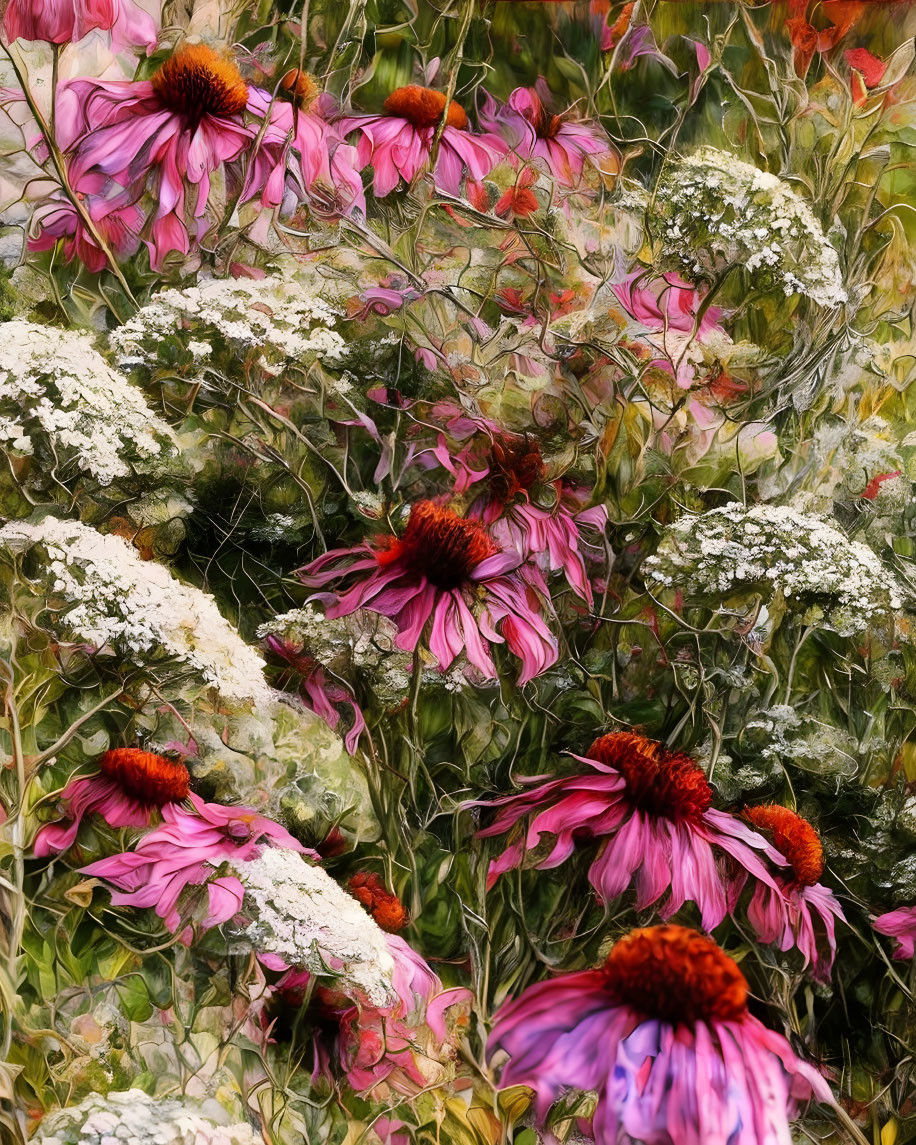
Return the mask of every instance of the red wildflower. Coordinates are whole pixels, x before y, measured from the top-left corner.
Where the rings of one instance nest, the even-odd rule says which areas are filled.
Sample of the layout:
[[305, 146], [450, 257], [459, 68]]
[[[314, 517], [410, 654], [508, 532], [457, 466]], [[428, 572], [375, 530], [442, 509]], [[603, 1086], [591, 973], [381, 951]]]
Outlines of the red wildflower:
[[495, 213], [501, 217], [525, 217], [538, 210], [538, 202], [534, 192], [525, 186], [516, 185], [507, 189], [498, 200], [495, 207]]
[[874, 500], [876, 499], [884, 482], [891, 480], [902, 475], [902, 471], [898, 470], [877, 475], [871, 479], [861, 494], [862, 499]]
[[377, 874], [373, 872], [358, 872], [349, 879], [348, 888], [353, 896], [367, 909], [381, 929], [389, 933], [397, 933], [409, 923], [409, 913], [394, 893], [388, 891]]

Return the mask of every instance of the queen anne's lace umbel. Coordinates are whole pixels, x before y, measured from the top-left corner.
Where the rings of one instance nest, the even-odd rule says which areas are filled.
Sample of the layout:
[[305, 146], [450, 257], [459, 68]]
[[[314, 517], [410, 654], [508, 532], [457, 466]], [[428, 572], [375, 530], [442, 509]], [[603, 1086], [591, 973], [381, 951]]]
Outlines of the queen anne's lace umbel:
[[131, 473], [138, 463], [159, 457], [172, 436], [170, 428], [152, 412], [140, 391], [110, 366], [94, 347], [90, 335], [16, 320], [5, 323], [0, 348], [0, 444], [21, 455], [32, 455], [44, 445], [43, 452], [53, 458], [59, 481], [75, 472], [90, 473], [102, 486]]
[[177, 580], [165, 567], [152, 560], [144, 561], [130, 544], [116, 535], [104, 535], [84, 523], [47, 517], [38, 523], [12, 522], [0, 528], [0, 546], [14, 553], [41, 544], [48, 554], [44, 569], [50, 593], [66, 602], [65, 626], [79, 638], [99, 648], [108, 646], [140, 663], [152, 664], [161, 652], [187, 665], [228, 699], [268, 701], [272, 694], [263, 677], [263, 660], [221, 615], [213, 599], [199, 589]]
[[684, 516], [670, 528], [658, 552], [646, 562], [647, 580], [656, 587], [677, 587], [685, 593], [707, 594], [721, 600], [741, 591], [776, 591], [799, 608], [812, 607], [824, 610], [818, 624], [848, 636], [902, 608], [902, 592], [896, 580], [869, 547], [851, 540], [825, 519], [784, 506], [760, 504], [747, 508], [735, 502], [696, 517]]
[[662, 255], [694, 277], [713, 277], [738, 264], [754, 281], [765, 288], [773, 283], [787, 295], [804, 294], [821, 306], [835, 307], [847, 302], [837, 255], [809, 206], [785, 181], [714, 147], [704, 147], [667, 170], [657, 188], [658, 227], [663, 246]]
[[78, 1104], [52, 1113], [43, 1120], [32, 1140], [37, 1145], [138, 1145], [263, 1145], [263, 1138], [246, 1123], [229, 1124], [230, 1118], [211, 1100], [206, 1108], [186, 1099], [154, 1098], [138, 1088], [106, 1094], [94, 1093]]
[[244, 934], [256, 950], [280, 957], [289, 964], [316, 974], [331, 974], [345, 986], [357, 990], [375, 1005], [383, 1005], [390, 1000], [394, 962], [383, 931], [356, 899], [346, 893], [321, 867], [314, 865], [292, 850], [266, 846], [256, 859], [233, 865], [245, 889], [244, 914], [252, 919]]
[[246, 355], [255, 352], [262, 367], [270, 372], [289, 362], [303, 364], [318, 360], [338, 364], [346, 354], [346, 341], [336, 329], [341, 314], [326, 298], [317, 280], [310, 288], [275, 276], [259, 279], [206, 279], [191, 287], [163, 290], [109, 337], [116, 357], [122, 367], [156, 368], [159, 363], [157, 348], [162, 339], [183, 331], [190, 336], [185, 349], [201, 364], [229, 351]]

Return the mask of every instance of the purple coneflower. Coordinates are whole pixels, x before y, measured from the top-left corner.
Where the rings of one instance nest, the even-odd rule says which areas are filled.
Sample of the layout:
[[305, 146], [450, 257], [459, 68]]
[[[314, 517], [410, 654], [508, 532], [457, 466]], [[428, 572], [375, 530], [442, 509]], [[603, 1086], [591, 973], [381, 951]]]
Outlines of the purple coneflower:
[[340, 130], [315, 110], [320, 100], [315, 84], [307, 74], [294, 68], [281, 77], [277, 98], [258, 88], [249, 88], [248, 110], [258, 118], [268, 120], [257, 150], [250, 156], [242, 197], [245, 201], [259, 194], [263, 206], [278, 207], [288, 192], [295, 201], [308, 201], [330, 215], [350, 215], [355, 209], [365, 214], [366, 204], [355, 147], [345, 143]]
[[331, 1060], [337, 1057], [349, 1084], [359, 1093], [417, 1095], [440, 1077], [442, 1068], [454, 1054], [454, 1031], [465, 1019], [466, 1011], [474, 996], [466, 988], [446, 988], [427, 963], [403, 938], [390, 934], [385, 939], [394, 962], [391, 1002], [381, 1006], [318, 982], [305, 970], [288, 969], [271, 990], [271, 1002], [264, 1016], [268, 1019], [282, 1007], [285, 1011], [305, 1005], [318, 1030], [313, 1042], [315, 1072], [331, 1074]]
[[[373, 187], [376, 197], [385, 196], [396, 187], [401, 177], [409, 184], [429, 161], [436, 130], [446, 106], [446, 96], [441, 92], [412, 84], [394, 90], [385, 100], [382, 114], [351, 114], [343, 117], [337, 125], [342, 134], [360, 131], [357, 147], [359, 166], [373, 168]], [[467, 113], [454, 101], [449, 104], [433, 173], [436, 187], [457, 196], [466, 169], [471, 178], [478, 181], [485, 177], [506, 151], [498, 135], [470, 133]]]
[[571, 121], [563, 116], [551, 114], [545, 106], [541, 96], [535, 88], [519, 87], [511, 93], [505, 105], [499, 106], [487, 95], [480, 117], [480, 123], [492, 133], [501, 134], [514, 154], [523, 159], [535, 161], [546, 168], [557, 183], [570, 189], [581, 182], [585, 160], [611, 160], [615, 155], [611, 142], [599, 124]]
[[[555, 501], [551, 509], [533, 503], [531, 495], [536, 486], [549, 489], [539, 443], [529, 435], [511, 435], [502, 433], [493, 437], [487, 464], [487, 492], [472, 504], [468, 515], [482, 519], [503, 549], [515, 549], [526, 559], [534, 559], [543, 571], [562, 572], [573, 591], [588, 604], [592, 605], [593, 595], [584, 560], [588, 547], [582, 529], [603, 531], [607, 521], [607, 511], [604, 505], [582, 510], [572, 488], [561, 481], [552, 482]], [[603, 550], [593, 548], [591, 555], [598, 560], [603, 556]]]
[[[147, 191], [155, 199], [149, 245], [153, 269], [161, 269], [165, 256], [172, 251], [189, 252], [189, 240], [185, 209], [190, 187], [194, 189], [193, 218], [199, 227], [210, 199], [210, 176], [226, 162], [239, 156], [252, 142], [257, 131], [241, 119], [249, 101], [249, 89], [234, 63], [202, 43], [181, 47], [146, 81], [108, 81], [78, 78], [60, 85], [57, 114], [59, 144], [70, 153], [70, 180], [77, 191], [93, 195], [105, 190], [108, 213], [136, 204]], [[112, 182], [122, 189], [116, 196], [109, 191]]]
[[557, 661], [558, 643], [543, 619], [545, 588], [536, 568], [529, 566], [521, 573], [522, 558], [516, 551], [502, 551], [483, 526], [429, 500], [413, 505], [404, 535], [327, 552], [298, 573], [304, 584], [320, 588], [334, 581], [347, 581], [347, 589], [317, 595], [330, 619], [346, 616], [360, 608], [391, 617], [398, 628], [397, 647], [405, 651], [415, 650], [429, 621], [428, 647], [444, 672], [463, 650], [469, 662], [488, 678], [497, 678], [489, 645], [503, 643], [522, 661], [519, 683], [527, 682]]
[[[811, 964], [814, 977], [821, 982], [829, 981], [836, 951], [835, 926], [837, 920], [846, 922], [842, 908], [831, 890], [819, 883], [824, 867], [822, 846], [816, 830], [803, 818], [787, 808], [775, 804], [745, 808], [744, 816], [753, 826], [770, 839], [779, 855], [789, 863], [791, 873], [775, 872], [777, 889], [758, 881], [748, 907], [748, 916], [758, 938], [765, 943], [777, 943], [784, 953], [795, 945], [804, 957], [804, 966]], [[822, 925], [826, 952], [819, 949], [816, 920]]]
[[288, 664], [298, 680], [300, 697], [309, 709], [319, 716], [332, 730], [337, 731], [341, 722], [341, 707], [349, 714], [349, 728], [343, 736], [346, 750], [351, 754], [355, 751], [360, 736], [367, 728], [362, 710], [348, 687], [328, 678], [324, 667], [303, 649], [275, 634], [270, 634], [264, 638], [264, 646], [279, 659]]
[[916, 906], [899, 908], [881, 915], [872, 920], [873, 929], [881, 934], [897, 939], [897, 945], [894, 951], [894, 959], [908, 959], [913, 958], [916, 951]]
[[10, 43], [18, 39], [31, 42], [43, 42], [60, 45], [80, 40], [90, 32], [97, 29], [111, 32], [112, 49], [117, 51], [130, 46], [144, 46], [150, 53], [156, 46], [158, 35], [156, 22], [142, 7], [131, 0], [10, 0], [2, 14], [2, 30], [4, 41]]
[[665, 925], [634, 930], [616, 943], [601, 968], [567, 974], [533, 986], [498, 1011], [487, 1048], [509, 1054], [501, 1076], [501, 1086], [526, 1085], [536, 1090], [536, 1113], [543, 1120], [551, 1104], [567, 1089], [597, 1091], [598, 1099], [592, 1132], [598, 1145], [638, 1141], [648, 1145], [792, 1145], [788, 1121], [809, 1098], [832, 1103], [831, 1091], [817, 1069], [797, 1056], [786, 1039], [751, 1015], [747, 1006], [748, 985], [737, 965], [713, 940], [685, 927]]
[[180, 802], [189, 796], [190, 775], [185, 765], [137, 748], [117, 748], [105, 752], [98, 761], [99, 773], [71, 780], [59, 795], [65, 813], [63, 822], [46, 825], [39, 830], [34, 843], [33, 852], [38, 858], [66, 850], [75, 842], [82, 820], [90, 814], [100, 815], [111, 827], [146, 827], [159, 809]]
[[208, 803], [191, 794], [192, 813], [171, 802], [162, 807], [163, 823], [143, 836], [133, 850], [105, 858], [80, 869], [85, 874], [104, 879], [118, 888], [111, 895], [112, 904], [153, 909], [174, 934], [184, 924], [177, 902], [188, 886], [206, 886], [209, 909], [201, 924], [204, 930], [231, 919], [241, 908], [245, 889], [236, 875], [213, 876], [224, 862], [244, 862], [256, 859], [263, 844], [294, 850], [318, 859], [278, 824], [248, 808]]
[[637, 910], [645, 909], [670, 892], [659, 913], [667, 919], [690, 900], [699, 907], [704, 929], [711, 930], [733, 909], [748, 875], [778, 890], [759, 853], [769, 850], [766, 840], [733, 815], [712, 808], [712, 790], [701, 768], [688, 756], [638, 734], [617, 731], [595, 740], [585, 757], [574, 756], [591, 770], [584, 773], [536, 784], [531, 790], [480, 805], [498, 808], [494, 822], [479, 833], [483, 838], [502, 834], [527, 815], [533, 815], [527, 830], [490, 864], [488, 883], [491, 887], [500, 875], [519, 866], [547, 834], [554, 840], [547, 853], [531, 862], [538, 869], [558, 867], [577, 847], [600, 840], [600, 849], [589, 870], [589, 879], [602, 901], [609, 904], [635, 881]]

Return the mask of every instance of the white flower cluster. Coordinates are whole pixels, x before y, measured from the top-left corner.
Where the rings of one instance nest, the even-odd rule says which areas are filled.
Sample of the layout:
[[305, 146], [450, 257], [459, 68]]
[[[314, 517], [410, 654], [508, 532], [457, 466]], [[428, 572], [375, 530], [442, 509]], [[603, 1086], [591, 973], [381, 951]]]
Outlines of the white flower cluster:
[[292, 850], [265, 846], [255, 860], [233, 864], [246, 890], [243, 912], [253, 917], [243, 935], [255, 949], [281, 957], [289, 964], [319, 975], [331, 974], [347, 988], [357, 990], [377, 1006], [390, 1001], [394, 963], [385, 935], [368, 912], [323, 870]]
[[808, 205], [785, 181], [720, 150], [706, 146], [680, 162], [664, 174], [658, 187], [656, 209], [659, 213], [663, 256], [672, 259], [692, 276], [712, 276], [735, 264], [764, 283], [769, 279], [782, 288], [787, 296], [797, 293], [808, 296], [819, 305], [833, 308], [847, 301], [836, 253]]
[[721, 599], [742, 591], [780, 592], [786, 600], [811, 609], [810, 621], [849, 636], [902, 607], [903, 601], [900, 586], [871, 549], [849, 539], [825, 519], [784, 506], [760, 504], [747, 508], [735, 502], [696, 517], [682, 517], [668, 532], [658, 552], [646, 562], [647, 581], [656, 587], [677, 587], [689, 594], [711, 595]]
[[274, 635], [293, 645], [304, 649], [326, 668], [338, 668], [351, 665], [368, 670], [377, 669], [384, 659], [393, 654], [401, 656], [406, 664], [411, 663], [411, 656], [396, 651], [397, 628], [389, 618], [362, 609], [345, 617], [331, 620], [312, 604], [307, 605], [276, 616], [259, 627], [256, 634], [261, 639]]
[[232, 355], [257, 353], [260, 364], [268, 373], [277, 373], [284, 363], [320, 361], [339, 365], [347, 353], [347, 344], [335, 328], [341, 312], [314, 288], [308, 290], [299, 282], [277, 277], [203, 280], [193, 287], [163, 290], [109, 337], [121, 367], [158, 367], [158, 343], [182, 331], [191, 334], [186, 348], [200, 367], [229, 350]]
[[171, 429], [151, 411], [141, 393], [106, 363], [87, 334], [15, 320], [3, 324], [0, 342], [0, 446], [24, 455], [34, 455], [40, 436], [45, 435], [47, 459], [53, 462], [59, 479], [65, 480], [69, 470], [89, 473], [103, 485], [130, 473], [135, 461], [158, 457], [171, 437]]
[[44, 1118], [31, 1140], [38, 1145], [263, 1145], [263, 1138], [247, 1124], [225, 1125], [226, 1113], [213, 1101], [201, 1104], [178, 1098], [153, 1098], [138, 1088], [101, 1095], [95, 1092], [78, 1104], [55, 1112]]
[[762, 738], [760, 753], [761, 759], [782, 762], [790, 760], [799, 768], [820, 774], [851, 777], [858, 771], [859, 747], [848, 731], [799, 712], [787, 703], [759, 711], [753, 719], [747, 721], [745, 731], [751, 740]]
[[213, 599], [198, 588], [179, 582], [165, 567], [152, 560], [144, 561], [130, 544], [118, 536], [102, 534], [84, 523], [47, 517], [38, 523], [12, 522], [0, 528], [0, 547], [16, 553], [40, 544], [48, 551], [44, 569], [49, 592], [73, 606], [66, 611], [66, 625], [77, 637], [99, 647], [112, 646], [121, 654], [150, 663], [161, 651], [192, 668], [228, 699], [268, 701], [273, 695], [263, 677], [263, 662], [257, 651], [246, 644], [219, 611]]
[[[331, 620], [312, 604], [275, 616], [257, 629], [259, 639], [275, 636], [311, 656], [322, 666], [345, 678], [355, 668], [367, 673], [375, 697], [383, 704], [393, 706], [401, 702], [410, 689], [413, 672], [413, 655], [399, 650], [396, 645], [397, 628], [389, 618], [366, 610], [358, 610], [348, 616]], [[467, 664], [460, 660], [446, 674], [435, 668], [423, 667], [422, 687], [442, 688], [456, 694], [468, 687]]]

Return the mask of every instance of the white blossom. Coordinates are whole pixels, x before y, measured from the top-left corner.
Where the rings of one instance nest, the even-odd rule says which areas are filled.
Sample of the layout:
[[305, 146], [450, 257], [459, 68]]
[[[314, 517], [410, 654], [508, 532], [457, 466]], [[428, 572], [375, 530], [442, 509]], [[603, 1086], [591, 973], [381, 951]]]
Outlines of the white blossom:
[[359, 990], [372, 1004], [383, 1005], [390, 999], [394, 964], [385, 935], [367, 911], [320, 867], [309, 862], [293, 850], [264, 846], [256, 859], [233, 864], [246, 892], [242, 912], [253, 917], [243, 934], [255, 949], [279, 956], [290, 964], [320, 975], [333, 974], [346, 988]]
[[204, 367], [209, 359], [226, 354], [250, 356], [253, 351], [261, 367], [272, 375], [289, 363], [301, 364], [319, 360], [332, 365], [341, 363], [347, 351], [347, 343], [335, 328], [342, 314], [338, 307], [326, 297], [327, 289], [317, 282], [305, 286], [299, 281], [267, 276], [260, 280], [243, 278], [202, 280], [193, 286], [163, 290], [109, 337], [119, 363], [124, 367], [140, 366], [154, 369], [159, 365], [158, 344], [182, 331], [191, 334], [186, 347], [196, 367]]
[[213, 1100], [201, 1103], [182, 1098], [153, 1098], [138, 1088], [106, 1094], [93, 1093], [78, 1104], [52, 1113], [43, 1119], [31, 1140], [38, 1145], [263, 1145], [263, 1138], [246, 1123], [228, 1124], [229, 1119], [224, 1110]]
[[3, 323], [0, 344], [0, 445], [24, 455], [33, 455], [41, 438], [61, 480], [72, 470], [90, 473], [102, 486], [130, 473], [135, 462], [158, 457], [172, 437], [170, 427], [152, 413], [140, 391], [109, 366], [85, 333], [48, 327], [20, 320]]
[[840, 530], [823, 518], [788, 507], [760, 504], [747, 508], [735, 502], [696, 517], [684, 516], [670, 528], [656, 556], [646, 562], [647, 580], [656, 587], [677, 587], [689, 594], [697, 593], [722, 599], [742, 591], [757, 591], [768, 597], [776, 590], [796, 609], [823, 610], [820, 625], [848, 636], [902, 608], [902, 588], [873, 551], [862, 543], [850, 541]]
[[361, 609], [347, 616], [336, 619], [329, 619], [311, 603], [300, 608], [275, 616], [257, 629], [257, 635], [261, 640], [270, 635], [278, 636], [288, 643], [306, 648], [313, 657], [326, 667], [333, 667], [340, 663], [342, 653], [357, 666], [368, 669], [377, 667], [385, 657], [396, 652], [397, 628], [389, 618]]
[[227, 698], [267, 700], [273, 696], [263, 677], [263, 662], [257, 651], [245, 643], [219, 611], [214, 600], [200, 589], [177, 580], [165, 567], [152, 560], [144, 561], [130, 544], [116, 535], [104, 535], [84, 523], [47, 517], [38, 523], [12, 522], [0, 528], [0, 546], [15, 553], [42, 544], [48, 555], [43, 567], [50, 593], [67, 603], [65, 623], [77, 637], [99, 648], [108, 646], [140, 663], [152, 663], [160, 652], [189, 666]]
[[808, 771], [823, 774], [853, 776], [858, 770], [859, 745], [849, 731], [784, 704], [758, 711], [754, 717], [746, 722], [745, 731], [751, 741], [761, 739], [759, 750], [761, 759], [781, 763], [791, 760], [795, 766]]
[[834, 307], [846, 302], [837, 254], [807, 203], [783, 180], [716, 148], [704, 147], [667, 170], [657, 189], [656, 211], [659, 217], [655, 224], [662, 242], [662, 257], [676, 262], [691, 276], [711, 277], [736, 264], [763, 285], [774, 282], [787, 295], [804, 294], [821, 306]]
[[[330, 619], [308, 602], [304, 607], [280, 614], [260, 626], [256, 634], [262, 640], [274, 636], [304, 652], [339, 677], [349, 678], [355, 668], [365, 674], [375, 698], [386, 706], [394, 706], [400, 703], [409, 691], [414, 672], [414, 654], [400, 650], [396, 644], [397, 628], [389, 618], [361, 608], [345, 617]], [[421, 670], [421, 686], [457, 693], [467, 689], [473, 671], [464, 659], [460, 659], [446, 672], [430, 665], [431, 657], [427, 654]], [[487, 681], [474, 675], [473, 682], [476, 687], [486, 686]]]
[[291, 534], [297, 531], [298, 519], [288, 514], [270, 513], [265, 516], [263, 520], [251, 529], [251, 536], [259, 540], [270, 542], [280, 542], [289, 538]]
[[[342, 677], [349, 678], [354, 668], [366, 674], [376, 697], [383, 704], [393, 706], [400, 702], [409, 689], [413, 671], [413, 655], [399, 650], [396, 644], [397, 628], [389, 618], [363, 609], [341, 618], [329, 619], [311, 603], [277, 616], [258, 627], [257, 634], [261, 640], [273, 635], [305, 652], [325, 668]], [[443, 673], [424, 671], [424, 683], [432, 682], [432, 676], [440, 683], [445, 681]]]

